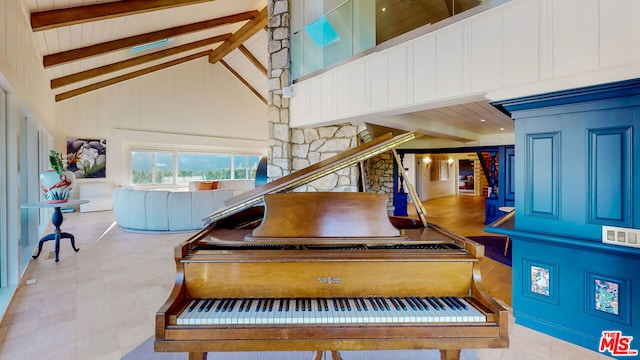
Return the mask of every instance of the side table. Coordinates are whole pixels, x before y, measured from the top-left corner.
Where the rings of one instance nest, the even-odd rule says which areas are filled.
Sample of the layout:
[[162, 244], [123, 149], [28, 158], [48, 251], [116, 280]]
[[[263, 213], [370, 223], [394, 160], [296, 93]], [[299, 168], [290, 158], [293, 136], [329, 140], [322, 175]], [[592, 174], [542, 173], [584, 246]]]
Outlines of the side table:
[[60, 227], [63, 222], [63, 217], [61, 209], [63, 207], [73, 206], [90, 202], [87, 200], [68, 200], [67, 202], [57, 203], [49, 203], [45, 201], [21, 205], [22, 208], [54, 208], [54, 212], [52, 216], [52, 223], [55, 228], [54, 232], [44, 236], [39, 241], [37, 254], [33, 256], [33, 259], [37, 259], [41, 252], [44, 242], [51, 240], [55, 240], [55, 262], [59, 261], [60, 238], [69, 238], [71, 245], [75, 252], [79, 252], [79, 249], [75, 247], [75, 239], [73, 235], [69, 233], [61, 231]]

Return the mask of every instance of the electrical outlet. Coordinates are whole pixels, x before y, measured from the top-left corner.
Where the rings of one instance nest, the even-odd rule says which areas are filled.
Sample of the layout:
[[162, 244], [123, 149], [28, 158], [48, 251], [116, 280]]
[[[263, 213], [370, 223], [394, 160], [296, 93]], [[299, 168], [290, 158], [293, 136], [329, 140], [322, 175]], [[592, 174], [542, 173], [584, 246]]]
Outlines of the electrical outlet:
[[625, 228], [608, 226], [602, 226], [602, 243], [639, 248], [640, 248], [640, 229]]

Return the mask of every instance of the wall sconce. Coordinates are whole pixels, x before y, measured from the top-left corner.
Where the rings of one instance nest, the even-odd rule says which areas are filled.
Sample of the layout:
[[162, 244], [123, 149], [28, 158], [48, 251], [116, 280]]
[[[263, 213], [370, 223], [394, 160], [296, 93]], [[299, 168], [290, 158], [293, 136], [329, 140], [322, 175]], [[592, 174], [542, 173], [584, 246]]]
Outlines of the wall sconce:
[[448, 164], [451, 166], [453, 163], [455, 161], [451, 158], [448, 159]]
[[429, 157], [425, 157], [424, 159], [423, 157], [423, 162], [425, 163], [427, 167], [429, 167], [431, 162], [431, 158]]

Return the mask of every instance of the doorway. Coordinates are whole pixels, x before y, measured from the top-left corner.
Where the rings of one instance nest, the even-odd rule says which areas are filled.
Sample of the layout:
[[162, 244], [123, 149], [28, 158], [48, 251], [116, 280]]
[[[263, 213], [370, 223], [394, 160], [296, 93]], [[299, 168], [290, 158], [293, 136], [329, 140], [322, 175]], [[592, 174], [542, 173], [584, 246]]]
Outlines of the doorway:
[[458, 159], [458, 166], [459, 169], [458, 174], [458, 190], [460, 194], [474, 194], [475, 187], [474, 162], [469, 159]]

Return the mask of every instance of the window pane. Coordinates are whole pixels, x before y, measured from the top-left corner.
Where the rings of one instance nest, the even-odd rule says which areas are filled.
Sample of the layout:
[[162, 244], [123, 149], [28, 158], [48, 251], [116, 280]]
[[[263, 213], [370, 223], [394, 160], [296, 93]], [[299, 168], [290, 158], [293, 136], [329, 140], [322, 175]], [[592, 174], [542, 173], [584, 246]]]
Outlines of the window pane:
[[132, 153], [132, 175], [131, 173], [132, 184], [152, 184], [151, 168], [152, 169], [152, 152], [137, 152], [133, 151]]
[[173, 176], [174, 172], [173, 170], [174, 166], [173, 161], [173, 153], [161, 153], [156, 153], [155, 172], [156, 176], [155, 179], [155, 183], [160, 184], [173, 184]]
[[246, 179], [247, 177], [247, 156], [243, 155], [235, 155], [234, 158], [234, 179]]
[[231, 155], [215, 154], [206, 154], [180, 153], [178, 156], [178, 184], [185, 184], [193, 180], [210, 180], [231, 179]]
[[254, 179], [256, 178], [257, 168], [260, 161], [260, 156], [248, 156], [248, 161], [249, 175], [248, 179]]

